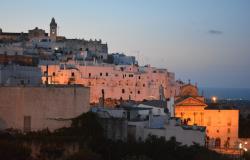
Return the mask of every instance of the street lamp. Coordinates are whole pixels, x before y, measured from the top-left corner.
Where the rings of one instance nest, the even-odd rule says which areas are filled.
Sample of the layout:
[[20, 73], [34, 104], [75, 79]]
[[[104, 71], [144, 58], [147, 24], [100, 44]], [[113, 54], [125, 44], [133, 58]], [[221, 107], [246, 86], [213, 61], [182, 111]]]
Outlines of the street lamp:
[[212, 96], [211, 100], [212, 100], [213, 103], [216, 103], [217, 99], [217, 97], [216, 96]]
[[244, 143], [239, 143], [240, 157], [243, 157], [244, 152], [247, 152], [248, 150], [245, 145], [249, 144], [248, 143], [246, 140]]

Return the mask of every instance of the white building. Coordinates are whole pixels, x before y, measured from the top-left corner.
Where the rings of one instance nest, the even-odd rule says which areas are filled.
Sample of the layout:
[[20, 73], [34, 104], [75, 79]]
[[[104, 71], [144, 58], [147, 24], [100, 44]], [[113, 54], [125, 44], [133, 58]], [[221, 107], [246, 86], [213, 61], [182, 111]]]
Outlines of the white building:
[[0, 84], [9, 86], [12, 85], [38, 85], [42, 84], [41, 75], [42, 77], [41, 69], [37, 67], [33, 66], [23, 66], [16, 64], [12, 64], [6, 65], [0, 64]]
[[[142, 67], [134, 65], [116, 65], [95, 63], [95, 62], [90, 63], [79, 61], [70, 61], [68, 62], [53, 64], [48, 64], [48, 70], [49, 82], [47, 83], [54, 84], [81, 84], [90, 87], [91, 93], [90, 99], [92, 103], [97, 103], [102, 95], [102, 91], [106, 92], [105, 93], [105, 99], [109, 98], [119, 100], [130, 100], [141, 101], [145, 99], [149, 100], [156, 99], [160, 99], [161, 97], [159, 90], [163, 87], [164, 96], [167, 98], [173, 96], [179, 92], [179, 84], [175, 82], [175, 78], [173, 73], [167, 71], [167, 69], [159, 69], [154, 67], [146, 66]], [[47, 73], [46, 63], [40, 65], [43, 73]], [[43, 83], [45, 83], [46, 78], [43, 76]]]
[[153, 135], [159, 137], [163, 137], [167, 140], [170, 140], [171, 137], [175, 137], [176, 141], [188, 146], [192, 145], [196, 143], [203, 146], [205, 145], [205, 139], [206, 135], [205, 128], [203, 127], [197, 126], [193, 126], [181, 125], [181, 123], [180, 119], [174, 118], [170, 118], [168, 114], [162, 114], [156, 113], [158, 112], [153, 113], [155, 109], [154, 106], [152, 109], [145, 107], [147, 108], [137, 107], [126, 108], [134, 113], [136, 110], [138, 114], [139, 115], [142, 110], [149, 110], [148, 119], [144, 118], [146, 117], [137, 116], [133, 113], [133, 117], [129, 117], [131, 118], [128, 122], [128, 132], [130, 136], [127, 137], [129, 137], [133, 136], [136, 140], [143, 140], [143, 141], [147, 139], [149, 135]]

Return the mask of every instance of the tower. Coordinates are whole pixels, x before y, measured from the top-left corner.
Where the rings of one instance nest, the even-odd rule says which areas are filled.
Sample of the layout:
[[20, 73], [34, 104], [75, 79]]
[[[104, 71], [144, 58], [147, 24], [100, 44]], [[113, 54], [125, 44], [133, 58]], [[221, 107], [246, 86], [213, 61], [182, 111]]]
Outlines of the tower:
[[55, 21], [54, 17], [53, 17], [50, 24], [50, 37], [52, 40], [56, 40], [57, 34], [57, 23]]

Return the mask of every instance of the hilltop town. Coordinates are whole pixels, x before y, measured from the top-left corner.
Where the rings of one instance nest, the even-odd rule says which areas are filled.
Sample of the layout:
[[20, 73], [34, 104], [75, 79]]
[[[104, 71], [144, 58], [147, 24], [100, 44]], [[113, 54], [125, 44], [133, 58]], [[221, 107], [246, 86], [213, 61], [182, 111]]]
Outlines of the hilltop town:
[[64, 36], [58, 34], [57, 21], [53, 17], [49, 25], [50, 29], [49, 33], [37, 27], [25, 33], [10, 33], [0, 29], [0, 127], [2, 131], [16, 130], [21, 133], [39, 132], [43, 130], [56, 131], [61, 128], [70, 127], [73, 119], [90, 112], [97, 116], [107, 139], [126, 142], [132, 139], [138, 142], [146, 141], [149, 136], [163, 137], [166, 141], [175, 136], [176, 141], [183, 145], [190, 146], [197, 144], [218, 152], [233, 155], [240, 155], [244, 147], [239, 150], [239, 145], [247, 145], [246, 141], [239, 138], [239, 109], [235, 106], [222, 104], [214, 97], [211, 102], [206, 101], [205, 97], [199, 93], [199, 87], [189, 82], [185, 83], [175, 78], [175, 73], [164, 68], [157, 68], [150, 65], [140, 66], [135, 57], [126, 55], [122, 53], [108, 53], [108, 43], [103, 43], [102, 40], [68, 39]]

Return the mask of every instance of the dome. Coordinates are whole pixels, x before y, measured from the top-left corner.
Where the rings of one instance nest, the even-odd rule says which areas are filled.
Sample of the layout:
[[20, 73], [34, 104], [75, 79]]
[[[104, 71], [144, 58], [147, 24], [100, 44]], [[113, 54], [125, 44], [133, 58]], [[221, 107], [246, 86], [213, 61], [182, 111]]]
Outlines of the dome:
[[182, 86], [180, 92], [180, 96], [183, 97], [190, 96], [191, 97], [195, 97], [199, 96], [198, 89], [197, 87], [191, 84], [187, 84], [187, 85]]

